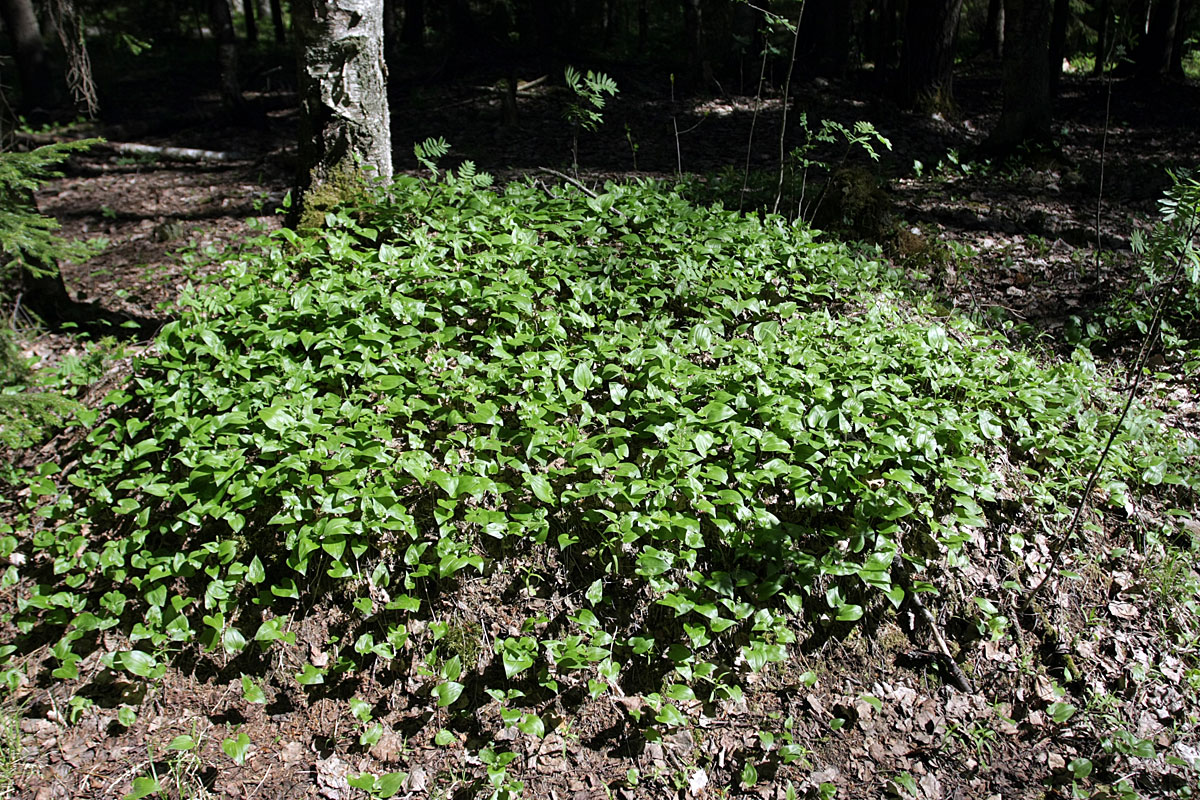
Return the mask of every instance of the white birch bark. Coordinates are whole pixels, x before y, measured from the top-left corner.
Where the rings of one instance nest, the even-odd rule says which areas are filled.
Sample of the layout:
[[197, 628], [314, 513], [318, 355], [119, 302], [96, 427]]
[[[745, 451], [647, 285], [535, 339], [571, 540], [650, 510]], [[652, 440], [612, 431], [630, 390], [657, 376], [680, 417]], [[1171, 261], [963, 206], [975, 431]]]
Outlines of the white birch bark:
[[293, 19], [298, 41], [300, 91], [302, 104], [301, 156], [306, 186], [322, 183], [343, 170], [357, 166], [386, 180], [393, 175], [384, 53], [383, 0], [297, 0], [293, 4]]

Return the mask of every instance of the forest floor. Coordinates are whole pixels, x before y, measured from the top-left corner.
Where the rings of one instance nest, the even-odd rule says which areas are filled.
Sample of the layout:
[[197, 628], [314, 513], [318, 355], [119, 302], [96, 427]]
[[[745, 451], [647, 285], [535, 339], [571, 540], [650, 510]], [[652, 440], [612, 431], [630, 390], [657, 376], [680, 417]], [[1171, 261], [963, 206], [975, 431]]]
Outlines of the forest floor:
[[[1030, 798], [1071, 796], [1075, 758], [1092, 759], [1114, 788], [1122, 778], [1143, 797], [1180, 796], [1200, 777], [1200, 667], [1196, 647], [1197, 563], [1143, 536], [1157, 509], [1133, 507], [1096, 518], [1089, 544], [1063, 564], [1076, 577], [1048, 585], [1035, 615], [1000, 609], [1020, 624], [998, 641], [978, 640], [956, 655], [976, 691], [956, 690], [939, 668], [936, 647], [919, 621], [895, 616], [851, 635], [806, 646], [801, 658], [747, 688], [744, 702], [697, 729], [649, 743], [621, 736], [625, 711], [610, 701], [588, 703], [542, 740], [508, 743], [522, 754], [513, 769], [531, 797], [784, 797], [785, 778], [812, 797]], [[815, 120], [869, 121], [892, 142], [877, 165], [859, 158], [886, 186], [891, 224], [902, 233], [884, 249], [948, 307], [975, 315], [1050, 358], [1070, 352], [1065, 337], [1074, 320], [1101, 319], [1111, 300], [1140, 278], [1129, 236], [1150, 225], [1170, 167], [1195, 161], [1200, 123], [1200, 86], [1175, 84], [1157, 89], [1066, 76], [1059, 105], [1061, 154], [1001, 167], [970, 160], [999, 111], [997, 80], [965, 77], [955, 86], [961, 105], [950, 117], [903, 113], [875, 92], [852, 83], [805, 82], [794, 107]], [[145, 699], [137, 720], [127, 727], [116, 718], [127, 685], [109, 675], [86, 686], [88, 703], [69, 707], [70, 685], [34, 680], [18, 689], [8, 704], [19, 720], [16, 796], [30, 799], [119, 797], [151, 769], [177, 780], [181, 796], [351, 798], [347, 773], [404, 770], [410, 775], [398, 797], [485, 797], [468, 750], [434, 746], [426, 719], [406, 710], [404, 678], [358, 691], [392, 701], [391, 732], [372, 747], [360, 747], [347, 705], [333, 697], [309, 696], [286, 682], [269, 686], [266, 706], [244, 701], [237, 670], [175, 665]], [[235, 161], [190, 163], [100, 153], [82, 156], [37, 195], [40, 209], [60, 220], [67, 237], [106, 237], [109, 247], [86, 264], [65, 266], [66, 283], [76, 296], [118, 311], [166, 320], [183, 284], [219, 267], [220, 247], [281, 224], [275, 211], [293, 179], [295, 110], [271, 111], [254, 131], [215, 123], [214, 98], [199, 98], [190, 128], [154, 130], [128, 123], [99, 130], [110, 139], [241, 153]], [[668, 102], [670, 84], [617, 74], [622, 89], [599, 132], [579, 137], [581, 183], [693, 174], [695, 188], [736, 207], [745, 163], [769, 186], [778, 157], [780, 100], [728, 94]], [[453, 147], [448, 163], [469, 159], [501, 179], [558, 180], [539, 168], [570, 172], [571, 130], [562, 120], [563, 91], [542, 83], [520, 93], [518, 123], [503, 126], [500, 96], [493, 88], [463, 82], [396, 92], [393, 135], [400, 168], [416, 170], [409, 143], [444, 135]], [[1159, 360], [1157, 379], [1145, 390], [1174, 426], [1194, 437], [1200, 425], [1197, 378]], [[765, 749], [758, 732], [774, 725], [807, 749], [799, 763], [762, 770], [755, 786], [742, 786], [743, 768]], [[463, 619], [500, 623], [489, 610], [501, 604], [501, 575], [467, 584], [459, 601]], [[27, 336], [24, 352], [49, 364], [86, 347], [65, 333]], [[317, 664], [343, 610], [330, 607], [296, 631]], [[941, 597], [930, 607], [948, 636], [973, 625], [965, 597]], [[242, 767], [220, 756], [219, 741], [232, 729], [247, 733], [256, 746]], [[965, 589], [1002, 584], [983, 556], [964, 573]], [[1114, 341], [1100, 368], [1118, 376], [1134, 342]], [[202, 742], [194, 760], [164, 752], [163, 745], [181, 733]], [[556, 594], [528, 597], [519, 615], [560, 600]], [[118, 370], [147, 342], [116, 346]], [[58, 438], [26, 457], [53, 461]], [[1200, 541], [1200, 529], [1185, 520], [1179, 536]], [[1045, 551], [1055, 534], [1027, 532]], [[1079, 710], [1070, 722], [1055, 718], [1068, 702]]]

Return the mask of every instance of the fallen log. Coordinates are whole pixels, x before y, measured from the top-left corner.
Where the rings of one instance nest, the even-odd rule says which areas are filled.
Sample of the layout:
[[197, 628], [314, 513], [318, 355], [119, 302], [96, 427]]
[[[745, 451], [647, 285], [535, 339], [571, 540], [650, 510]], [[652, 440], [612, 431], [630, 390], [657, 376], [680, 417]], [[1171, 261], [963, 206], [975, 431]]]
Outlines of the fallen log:
[[[246, 160], [252, 157], [235, 151], [222, 151], [120, 142], [103, 141], [93, 145], [93, 151], [105, 151], [128, 156], [149, 155], [163, 160], [188, 162], [209, 161], [226, 162]], [[34, 145], [44, 145], [59, 142], [60, 138], [47, 134], [16, 132], [13, 135], [15, 139]]]
[[122, 155], [151, 155], [164, 160], [192, 162], [199, 161], [214, 161], [223, 162], [245, 160], [249, 157], [244, 154], [233, 151], [218, 151], [199, 149], [149, 145], [136, 143], [107, 142], [97, 145], [97, 149], [107, 149]]

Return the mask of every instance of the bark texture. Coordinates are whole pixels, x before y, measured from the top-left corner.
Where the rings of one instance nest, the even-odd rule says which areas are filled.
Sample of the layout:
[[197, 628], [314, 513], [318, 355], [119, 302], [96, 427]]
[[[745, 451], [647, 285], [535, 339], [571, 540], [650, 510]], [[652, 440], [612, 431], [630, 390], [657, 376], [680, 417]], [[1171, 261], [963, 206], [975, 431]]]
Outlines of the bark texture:
[[245, 109], [245, 102], [240, 88], [236, 34], [230, 9], [227, 0], [209, 0], [208, 7], [209, 19], [218, 47], [218, 63], [221, 94], [225, 106], [237, 117], [243, 116]]
[[46, 109], [54, 105], [53, 85], [47, 60], [45, 46], [31, 0], [1, 0], [0, 13], [14, 45], [16, 63], [21, 90], [21, 105], [24, 110], [39, 108]]
[[1025, 141], [1049, 141], [1052, 116], [1051, 109], [1049, 46], [1051, 15], [1051, 0], [1005, 0], [1005, 49], [1003, 65], [1003, 103], [1001, 116], [987, 143], [987, 149], [1004, 152]]
[[909, 4], [905, 28], [905, 39], [900, 72], [902, 79], [902, 96], [907, 105], [928, 107], [933, 110], [943, 110], [952, 103], [952, 84], [955, 41], [963, 0], [931, 0], [927, 2], [913, 2]]
[[302, 112], [300, 185], [302, 204], [322, 186], [332, 186], [363, 170], [389, 180], [393, 174], [383, 35], [383, 0], [303, 0], [293, 5], [293, 24], [299, 40], [299, 80]]

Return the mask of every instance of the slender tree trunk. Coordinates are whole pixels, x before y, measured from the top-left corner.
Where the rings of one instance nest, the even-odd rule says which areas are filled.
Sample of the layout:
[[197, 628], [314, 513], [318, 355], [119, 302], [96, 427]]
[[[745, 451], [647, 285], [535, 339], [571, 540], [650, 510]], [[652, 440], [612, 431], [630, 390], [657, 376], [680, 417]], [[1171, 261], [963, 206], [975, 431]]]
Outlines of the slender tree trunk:
[[602, 22], [602, 44], [607, 48], [612, 46], [620, 31], [620, 0], [605, 0], [603, 7]]
[[45, 46], [31, 0], [0, 0], [0, 15], [13, 42], [19, 83], [21, 90], [21, 109], [28, 111], [35, 109], [49, 109], [55, 105], [52, 79], [47, 59]]
[[1145, 36], [1138, 47], [1136, 56], [1138, 77], [1148, 80], [1158, 80], [1166, 75], [1170, 67], [1180, 9], [1180, 0], [1156, 0], [1151, 7], [1148, 25]]
[[952, 83], [956, 36], [963, 0], [933, 0], [929, 2], [910, 2], [906, 17], [904, 45], [901, 64], [902, 96], [907, 105], [928, 106], [933, 109], [942, 109], [952, 104]]
[[751, 5], [738, 3], [733, 5], [731, 21], [726, 51], [736, 55], [736, 65], [739, 77], [738, 88], [739, 95], [746, 93], [746, 79], [754, 77], [758, 69], [751, 70], [759, 64], [762, 48], [762, 30], [764, 26], [764, 11], [769, 9], [769, 3], [764, 2]]
[[243, 4], [247, 41], [253, 43], [258, 42], [258, 28], [256, 18], [256, 0], [243, 0]]
[[1049, 51], [1049, 61], [1051, 88], [1051, 95], [1056, 97], [1058, 85], [1062, 75], [1065, 53], [1066, 35], [1071, 16], [1070, 0], [1055, 0], [1053, 8], [1050, 36]]
[[293, 6], [293, 20], [298, 41], [301, 112], [301, 152], [300, 201], [295, 219], [302, 219], [307, 206], [316, 206], [315, 197], [335, 192], [366, 171], [388, 181], [393, 173], [383, 40], [383, 0], [297, 0]]
[[1175, 37], [1172, 49], [1168, 74], [1174, 77], [1182, 79], [1185, 75], [1183, 68], [1183, 57], [1185, 53], [1189, 27], [1189, 19], [1194, 6], [1193, 0], [1183, 0], [1180, 5], [1175, 32]]
[[986, 145], [988, 150], [1004, 153], [1024, 141], [1045, 141], [1049, 139], [1052, 118], [1049, 67], [1049, 32], [1051, 12], [1050, 0], [1005, 0], [1005, 50], [1003, 66], [1003, 106], [1001, 116]]
[[269, 0], [270, 11], [273, 23], [274, 37], [277, 44], [284, 44], [286, 40], [285, 23], [281, 0]]
[[989, 0], [988, 9], [982, 40], [984, 47], [996, 61], [1002, 60], [1004, 47], [1004, 0]]
[[221, 95], [226, 108], [239, 118], [245, 111], [245, 103], [240, 87], [238, 72], [238, 58], [236, 38], [231, 12], [227, 0], [209, 0], [208, 6], [209, 20], [218, 46], [218, 66]]
[[1108, 50], [1111, 40], [1112, 13], [1111, 0], [1100, 0], [1096, 6], [1096, 34], [1097, 38], [1094, 54], [1094, 64], [1092, 72], [1093, 77], [1103, 76], [1108, 56]]
[[878, 0], [873, 4], [872, 21], [866, 41], [867, 52], [866, 59], [874, 63], [876, 72], [882, 74], [891, 71], [898, 64], [898, 52], [896, 46], [899, 27], [897, 23], [898, 11], [898, 0]]

